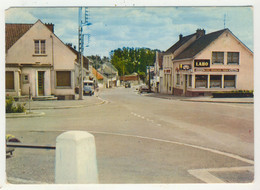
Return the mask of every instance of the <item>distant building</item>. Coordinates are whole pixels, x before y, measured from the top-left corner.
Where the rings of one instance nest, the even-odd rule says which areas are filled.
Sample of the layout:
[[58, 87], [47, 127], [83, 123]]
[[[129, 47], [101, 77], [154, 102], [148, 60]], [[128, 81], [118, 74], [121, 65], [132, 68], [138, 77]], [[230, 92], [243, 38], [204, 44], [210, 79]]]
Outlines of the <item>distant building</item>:
[[134, 74], [128, 75], [120, 76], [120, 80], [121, 84], [124, 84], [125, 82], [129, 82], [133, 84], [134, 85], [140, 84], [140, 80], [138, 74], [136, 73], [132, 73]]
[[54, 95], [61, 99], [75, 99], [75, 72], [77, 65], [77, 55], [54, 34], [54, 24], [44, 24], [39, 20], [34, 24], [6, 24], [6, 77], [6, 96], [23, 96], [29, 94], [29, 87], [33, 97], [46, 96]]
[[156, 55], [154, 66], [154, 73], [152, 89], [155, 92], [159, 92], [161, 91], [160, 87], [160, 83], [163, 83], [163, 52], [158, 52], [157, 50]]
[[118, 75], [118, 70], [110, 63], [105, 63], [103, 64], [102, 64], [101, 68], [98, 69], [98, 71], [104, 78], [104, 83], [106, 88], [110, 88], [114, 87], [119, 86], [120, 83]]
[[254, 90], [253, 61], [253, 52], [244, 45], [229, 29], [225, 29], [207, 34], [205, 34], [205, 30], [198, 29], [195, 33], [188, 36], [179, 35], [179, 41], [177, 42], [164, 53], [163, 60], [163, 83], [160, 83], [161, 91], [165, 93], [177, 95], [194, 96], [209, 95], [217, 91], [249, 90]]

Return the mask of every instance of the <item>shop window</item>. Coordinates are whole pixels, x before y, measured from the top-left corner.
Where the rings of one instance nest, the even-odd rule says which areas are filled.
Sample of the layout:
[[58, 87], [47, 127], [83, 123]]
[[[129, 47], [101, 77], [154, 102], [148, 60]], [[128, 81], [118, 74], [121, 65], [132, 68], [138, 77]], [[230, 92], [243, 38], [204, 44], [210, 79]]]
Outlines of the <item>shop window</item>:
[[212, 63], [215, 64], [223, 64], [224, 62], [224, 52], [212, 52]]
[[177, 77], [176, 80], [176, 85], [180, 85], [180, 74], [177, 74], [176, 77]]
[[6, 89], [10, 90], [14, 90], [14, 72], [12, 71], [6, 71]]
[[210, 78], [210, 88], [221, 88], [222, 84], [222, 76], [220, 75], [211, 75]]
[[45, 40], [34, 40], [35, 50], [35, 54], [46, 54], [46, 45]]
[[225, 75], [224, 78], [224, 88], [235, 88], [236, 86], [236, 76], [234, 75]]
[[237, 64], [238, 66], [239, 62], [239, 52], [228, 52], [227, 57], [227, 64]]
[[59, 87], [71, 87], [71, 72], [69, 71], [57, 71], [56, 74], [56, 86]]
[[207, 88], [208, 82], [208, 76], [206, 75], [196, 75], [195, 78], [195, 88]]
[[192, 75], [189, 75], [188, 83], [188, 87], [189, 85], [191, 88], [192, 84]]

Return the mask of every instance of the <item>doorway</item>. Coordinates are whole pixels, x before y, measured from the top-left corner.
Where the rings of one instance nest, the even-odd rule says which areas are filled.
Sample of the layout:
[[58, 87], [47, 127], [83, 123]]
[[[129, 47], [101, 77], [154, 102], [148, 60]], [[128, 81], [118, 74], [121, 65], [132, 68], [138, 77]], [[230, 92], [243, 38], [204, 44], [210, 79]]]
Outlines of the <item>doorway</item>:
[[42, 71], [38, 71], [38, 96], [44, 96], [44, 73], [46, 72]]

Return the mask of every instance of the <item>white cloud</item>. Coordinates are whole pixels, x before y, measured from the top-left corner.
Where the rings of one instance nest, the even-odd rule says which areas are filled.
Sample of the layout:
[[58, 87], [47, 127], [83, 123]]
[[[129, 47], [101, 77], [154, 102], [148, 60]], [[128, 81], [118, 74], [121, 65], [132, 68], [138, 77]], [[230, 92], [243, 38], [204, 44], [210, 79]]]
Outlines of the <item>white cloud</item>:
[[14, 23], [12, 22], [21, 23], [35, 23], [38, 19], [29, 12], [23, 9], [19, 8], [10, 8], [5, 11], [5, 19], [6, 23]]
[[[204, 28], [207, 33], [222, 29], [224, 26], [224, 14], [227, 14], [226, 21], [226, 26], [243, 42], [251, 49], [253, 45], [253, 28], [252, 9], [245, 7], [157, 7], [146, 7], [124, 8], [120, 7], [114, 8], [109, 8], [99, 7], [97, 8], [89, 8], [89, 19], [93, 24], [85, 31], [91, 34], [91, 39], [90, 46], [87, 51], [87, 55], [96, 54], [107, 55], [111, 50], [124, 47], [122, 46], [157, 48], [162, 50], [166, 50], [178, 40], [179, 34], [188, 35], [194, 33], [199, 28]], [[70, 42], [77, 46], [78, 32], [78, 8], [19, 8], [17, 9], [11, 9], [6, 12], [6, 21], [11, 22], [21, 22], [34, 23], [37, 19], [41, 19], [45, 23], [55, 23], [55, 33], [60, 39], [66, 43]]]

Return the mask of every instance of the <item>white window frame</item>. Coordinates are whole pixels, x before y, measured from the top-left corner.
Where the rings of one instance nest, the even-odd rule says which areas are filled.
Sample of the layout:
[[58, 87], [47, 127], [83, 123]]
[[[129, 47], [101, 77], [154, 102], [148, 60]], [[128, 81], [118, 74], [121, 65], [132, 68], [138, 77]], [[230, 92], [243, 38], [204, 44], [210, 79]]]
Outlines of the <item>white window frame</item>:
[[[36, 39], [38, 40], [34, 40], [34, 54], [37, 55], [46, 55], [46, 40], [42, 39]], [[36, 48], [36, 44], [38, 41], [38, 51], [36, 51], [37, 49]], [[44, 43], [44, 47], [43, 45]]]

